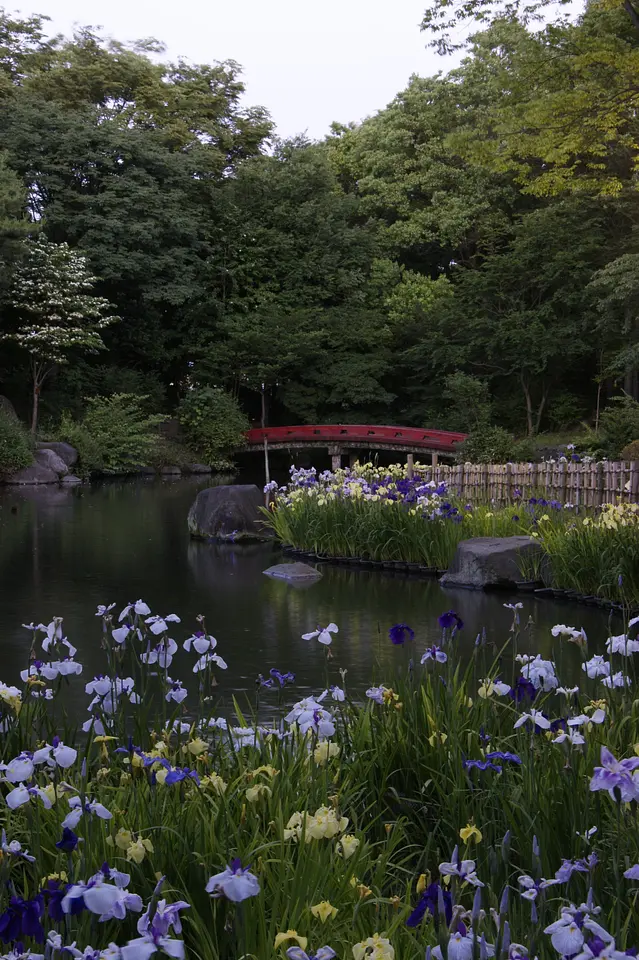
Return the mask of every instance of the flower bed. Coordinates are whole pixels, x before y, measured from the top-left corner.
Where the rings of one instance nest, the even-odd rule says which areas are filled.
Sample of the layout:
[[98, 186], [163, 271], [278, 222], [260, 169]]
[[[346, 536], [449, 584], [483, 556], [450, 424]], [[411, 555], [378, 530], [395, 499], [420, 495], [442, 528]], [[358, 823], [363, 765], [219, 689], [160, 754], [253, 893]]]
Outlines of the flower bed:
[[266, 488], [274, 497], [267, 517], [282, 543], [320, 556], [390, 562], [416, 563], [435, 572], [449, 567], [459, 540], [485, 536], [502, 537], [525, 534], [539, 539], [549, 562], [522, 565], [522, 579], [541, 580], [545, 575], [548, 585], [623, 603], [639, 603], [639, 504], [606, 505], [597, 513], [540, 497], [516, 497], [508, 508], [462, 503], [449, 495], [445, 486], [426, 481], [418, 464], [410, 480], [402, 464], [380, 469], [368, 464], [351, 470], [327, 471], [317, 476], [315, 470], [291, 470], [291, 483], [281, 488], [274, 481]]
[[[599, 957], [621, 960], [639, 944], [639, 824], [639, 712], [633, 698], [638, 619], [606, 643], [606, 655], [591, 655], [583, 630], [561, 624], [554, 628], [555, 656], [552, 660], [522, 652], [521, 604], [506, 605], [503, 648], [493, 657], [479, 639], [471, 662], [463, 674], [455, 652], [462, 621], [452, 609], [440, 615], [441, 641], [426, 649], [408, 624], [391, 625], [387, 639], [398, 655], [394, 676], [375, 677], [368, 690], [350, 690], [340, 663], [341, 634], [336, 624], [322, 625], [302, 638], [310, 657], [325, 657], [327, 689], [294, 702], [294, 677], [267, 663], [256, 689], [280, 705], [280, 717], [266, 726], [242, 716], [220, 717], [214, 707], [214, 670], [220, 677], [227, 666], [202, 618], [182, 645], [193, 660], [194, 690], [170, 678], [180, 618], [154, 615], [140, 600], [116, 616], [112, 605], [98, 609], [107, 674], [87, 680], [59, 617], [47, 625], [30, 624], [31, 654], [20, 687], [0, 685], [3, 760], [0, 934], [8, 959], [53, 956], [142, 960], [156, 953], [224, 960], [241, 957], [382, 960], [501, 958]], [[89, 716], [78, 739], [64, 716], [65, 701], [84, 682]], [[569, 658], [582, 678], [578, 688], [562, 686], [562, 667]]]

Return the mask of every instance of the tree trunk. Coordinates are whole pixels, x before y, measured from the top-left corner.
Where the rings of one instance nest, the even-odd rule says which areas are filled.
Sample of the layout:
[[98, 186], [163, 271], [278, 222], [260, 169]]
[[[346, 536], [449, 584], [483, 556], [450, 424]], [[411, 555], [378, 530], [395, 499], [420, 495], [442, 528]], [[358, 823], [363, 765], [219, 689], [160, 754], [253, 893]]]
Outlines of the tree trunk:
[[527, 432], [527, 436], [532, 436], [534, 432], [533, 423], [532, 401], [528, 385], [523, 375], [520, 378], [520, 379], [526, 402]]
[[535, 433], [538, 433], [540, 429], [541, 421], [545, 407], [548, 395], [548, 388], [544, 388], [542, 392], [542, 396], [539, 404], [537, 410], [536, 422], [535, 429]]
[[39, 406], [40, 387], [41, 385], [35, 373], [34, 375], [33, 384], [32, 405], [31, 434], [35, 437], [37, 430]]

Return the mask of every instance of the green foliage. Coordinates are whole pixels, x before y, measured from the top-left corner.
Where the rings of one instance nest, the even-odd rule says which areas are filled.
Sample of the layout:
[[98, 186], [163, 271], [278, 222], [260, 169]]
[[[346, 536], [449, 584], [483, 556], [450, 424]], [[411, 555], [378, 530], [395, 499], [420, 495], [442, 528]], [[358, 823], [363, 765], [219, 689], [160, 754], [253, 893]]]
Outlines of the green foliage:
[[28, 435], [20, 422], [0, 407], [0, 475], [5, 475], [15, 472], [33, 462], [32, 444]]
[[514, 438], [508, 431], [501, 427], [487, 425], [479, 427], [469, 434], [468, 438], [459, 446], [456, 456], [457, 462], [486, 463], [503, 463], [514, 460], [513, 454], [515, 446]]
[[620, 453], [620, 459], [624, 461], [639, 461], [639, 440], [633, 440], [624, 447], [623, 448]]
[[58, 431], [59, 439], [66, 440], [78, 449], [80, 466], [84, 475], [96, 472], [109, 473], [125, 473], [148, 464], [154, 457], [158, 443], [158, 426], [166, 418], [162, 415], [149, 415], [144, 410], [144, 397], [127, 394], [116, 394], [110, 397], [90, 398], [87, 403], [87, 410], [81, 422], [76, 422], [64, 415]]
[[631, 397], [625, 394], [612, 400], [612, 404], [604, 409], [600, 418], [600, 440], [604, 451], [612, 458], [617, 458], [624, 447], [639, 435], [639, 403]]
[[446, 425], [450, 430], [465, 432], [474, 432], [488, 425], [491, 415], [491, 402], [489, 389], [487, 383], [475, 376], [460, 371], [447, 375], [444, 381], [443, 398], [448, 402], [449, 408], [446, 414]]
[[244, 435], [249, 428], [249, 424], [237, 401], [233, 396], [221, 389], [204, 387], [191, 390], [181, 402], [178, 412], [179, 419], [188, 442], [206, 464], [220, 468], [228, 466], [234, 452], [244, 444]]
[[10, 306], [17, 317], [18, 328], [6, 334], [1, 339], [12, 341], [22, 350], [28, 352], [33, 393], [31, 430], [35, 434], [37, 428], [39, 397], [43, 386], [57, 365], [67, 364], [74, 352], [95, 353], [105, 348], [100, 332], [119, 318], [106, 314], [111, 306], [107, 300], [96, 295], [93, 289], [97, 279], [89, 273], [87, 259], [71, 249], [66, 243], [55, 244], [42, 235], [33, 240], [26, 240], [24, 260], [19, 264], [14, 273], [9, 297]]
[[[240, 69], [232, 62], [197, 65], [164, 62], [158, 43], [130, 46], [80, 27], [72, 38], [47, 38], [43, 18], [0, 17], [0, 335], [14, 335], [25, 324], [3, 293], [20, 264], [20, 237], [34, 225], [50, 242], [86, 256], [97, 294], [123, 319], [99, 334], [110, 353], [106, 361], [80, 360], [55, 378], [44, 397], [44, 414], [54, 421], [65, 408], [81, 419], [84, 397], [120, 393], [149, 394], [148, 409], [172, 411], [189, 386], [223, 387], [235, 396], [253, 421], [261, 417], [264, 398], [266, 422], [381, 422], [472, 429], [489, 420], [518, 435], [595, 420], [600, 384], [609, 379], [639, 399], [638, 249], [639, 195], [635, 189], [639, 138], [636, 30], [631, 26], [633, 5], [610, 0], [589, 4], [582, 16], [533, 27], [531, 15], [546, 0], [432, 0], [424, 22], [449, 39], [451, 25], [476, 21], [487, 28], [469, 38], [467, 58], [450, 74], [415, 78], [383, 109], [360, 124], [337, 126], [321, 144], [300, 137], [263, 148], [272, 126], [264, 110], [243, 108]], [[1, 372], [7, 393], [22, 407], [27, 399], [19, 348], [6, 339]]]

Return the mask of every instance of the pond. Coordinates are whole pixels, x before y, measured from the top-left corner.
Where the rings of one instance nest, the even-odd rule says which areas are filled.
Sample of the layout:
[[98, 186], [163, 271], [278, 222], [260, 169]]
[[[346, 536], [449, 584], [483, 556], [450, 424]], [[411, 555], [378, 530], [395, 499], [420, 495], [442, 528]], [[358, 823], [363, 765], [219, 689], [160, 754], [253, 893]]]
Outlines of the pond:
[[[527, 596], [444, 589], [434, 580], [413, 579], [403, 574], [322, 565], [323, 579], [303, 590], [263, 576], [263, 570], [283, 557], [274, 544], [210, 544], [190, 541], [186, 524], [187, 512], [197, 492], [211, 481], [144, 479], [98, 484], [68, 490], [60, 488], [5, 488], [0, 494], [0, 647], [3, 682], [16, 682], [29, 657], [30, 635], [20, 624], [62, 616], [68, 637], [78, 648], [77, 658], [85, 669], [66, 708], [77, 718], [85, 716], [86, 699], [81, 685], [106, 668], [100, 644], [100, 621], [94, 616], [98, 604], [117, 603], [116, 613], [128, 602], [142, 597], [156, 614], [178, 613], [183, 622], [171, 633], [179, 643], [197, 627], [195, 616], [204, 614], [208, 631], [218, 639], [217, 652], [228, 662], [228, 670], [220, 678], [220, 694], [237, 693], [253, 702], [257, 675], [273, 668], [296, 673], [297, 683], [289, 692], [294, 699], [325, 687], [324, 649], [300, 638], [302, 634], [334, 620], [339, 625], [330, 680], [339, 683], [338, 668], [347, 670], [346, 687], [358, 695], [373, 679], [383, 683], [394, 658], [407, 655], [388, 641], [389, 626], [402, 621], [416, 630], [415, 655], [418, 660], [425, 647], [441, 640], [437, 616], [452, 607], [466, 623], [454, 642], [461, 655], [473, 652], [477, 635], [485, 631], [488, 657], [506, 641], [513, 616], [502, 604], [523, 599], [522, 625], [528, 624], [520, 648], [551, 655], [554, 646], [549, 627], [558, 622], [584, 628], [598, 650], [608, 633], [608, 615], [595, 608]], [[193, 658], [180, 650], [170, 670], [194, 689]], [[569, 645], [562, 657], [573, 658], [572, 674], [579, 674], [578, 651]]]

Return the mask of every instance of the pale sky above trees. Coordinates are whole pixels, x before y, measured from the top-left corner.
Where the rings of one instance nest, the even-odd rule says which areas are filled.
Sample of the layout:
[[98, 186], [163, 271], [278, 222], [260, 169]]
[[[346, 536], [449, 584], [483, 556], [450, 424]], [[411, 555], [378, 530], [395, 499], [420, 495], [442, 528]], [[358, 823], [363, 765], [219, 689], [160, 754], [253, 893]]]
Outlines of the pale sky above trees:
[[181, 56], [200, 63], [233, 58], [243, 66], [247, 103], [264, 105], [271, 113], [282, 137], [304, 132], [315, 139], [325, 135], [331, 121], [357, 121], [385, 106], [406, 84], [412, 72], [428, 76], [447, 65], [426, 47], [426, 38], [419, 30], [425, 0], [324, 0], [318, 5], [305, 0], [163, 0], [41, 0], [15, 0], [22, 14], [41, 13], [50, 17], [52, 31], [70, 32], [74, 23], [102, 26], [106, 34], [124, 41], [153, 36], [165, 42], [170, 58]]

